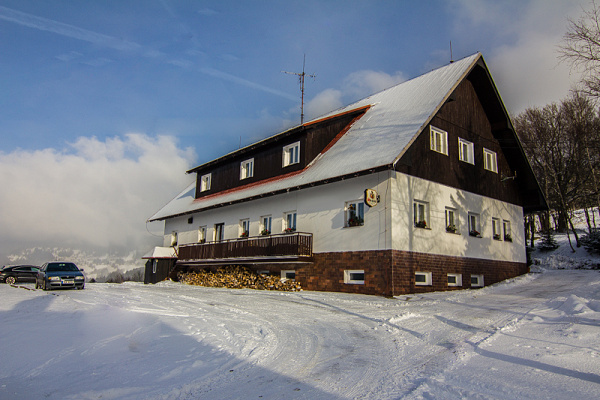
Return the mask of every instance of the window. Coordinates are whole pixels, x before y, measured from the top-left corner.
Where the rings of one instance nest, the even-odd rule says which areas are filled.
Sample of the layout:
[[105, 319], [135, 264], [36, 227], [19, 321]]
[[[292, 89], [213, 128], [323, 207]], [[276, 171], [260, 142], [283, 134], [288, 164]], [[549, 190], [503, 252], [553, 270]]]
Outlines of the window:
[[250, 222], [249, 219], [241, 219], [239, 223], [239, 236], [242, 237], [248, 237], [249, 235]]
[[260, 220], [261, 222], [261, 228], [260, 226], [261, 231], [261, 235], [267, 235], [271, 234], [272, 230], [271, 226], [272, 222], [272, 218], [269, 214], [269, 216], [262, 216]]
[[344, 226], [347, 227], [360, 226], [364, 225], [364, 203], [361, 201], [355, 201], [351, 202], [347, 202], [345, 208], [345, 222]]
[[224, 223], [214, 224], [214, 240], [215, 242], [222, 241], [224, 236], [223, 234], [224, 228]]
[[200, 226], [198, 229], [198, 243], [205, 243], [206, 241], [206, 226]]
[[457, 210], [452, 208], [446, 207], [445, 211], [446, 231], [446, 232], [453, 233], [458, 233], [459, 222]]
[[462, 286], [462, 274], [456, 273], [449, 273], [448, 272], [447, 277], [448, 286]]
[[365, 278], [364, 270], [345, 270], [344, 273], [344, 283], [347, 284], [364, 284]]
[[252, 177], [253, 175], [253, 170], [254, 158], [241, 162], [240, 167], [240, 180], [241, 180]]
[[484, 169], [497, 173], [497, 157], [496, 153], [492, 151], [485, 148], [483, 149], [484, 157]]
[[459, 159], [462, 161], [472, 164], [474, 164], [474, 147], [473, 143], [465, 140], [461, 138], [458, 139], [459, 147]]
[[429, 215], [429, 207], [428, 203], [416, 200], [414, 200], [413, 205], [414, 226], [420, 228], [428, 228]]
[[483, 287], [484, 285], [484, 276], [482, 275], [471, 275], [471, 287]]
[[468, 215], [469, 231], [469, 235], [472, 236], [477, 237], [481, 237], [480, 222], [480, 218], [479, 214], [477, 214], [469, 212]]
[[187, 224], [192, 224], [193, 222], [193, 217], [189, 217], [187, 221], [189, 223]]
[[157, 270], [157, 265], [158, 261], [157, 259], [153, 259], [152, 262], [152, 273], [155, 274], [156, 274]]
[[281, 280], [284, 281], [291, 280], [295, 280], [295, 270], [281, 270]]
[[432, 285], [432, 273], [430, 272], [415, 272], [415, 285], [429, 286]]
[[447, 132], [437, 128], [430, 126], [430, 146], [431, 150], [447, 155], [448, 155], [447, 136]]
[[171, 234], [171, 247], [177, 246], [178, 242], [178, 235], [176, 231], [173, 231]]
[[500, 220], [497, 218], [492, 218], [492, 223], [493, 239], [496, 240], [501, 240], [500, 224]]
[[201, 182], [200, 191], [203, 192], [209, 190], [210, 190], [211, 186], [211, 173], [204, 175], [201, 178]]
[[290, 165], [299, 163], [300, 142], [296, 142], [283, 148], [283, 167]]
[[297, 215], [296, 211], [294, 211], [290, 212], [284, 213], [283, 224], [283, 231], [286, 232], [292, 232], [296, 231], [296, 223]]
[[503, 232], [504, 240], [510, 242], [512, 242], [511, 230], [511, 226], [510, 221], [506, 220], [503, 220]]

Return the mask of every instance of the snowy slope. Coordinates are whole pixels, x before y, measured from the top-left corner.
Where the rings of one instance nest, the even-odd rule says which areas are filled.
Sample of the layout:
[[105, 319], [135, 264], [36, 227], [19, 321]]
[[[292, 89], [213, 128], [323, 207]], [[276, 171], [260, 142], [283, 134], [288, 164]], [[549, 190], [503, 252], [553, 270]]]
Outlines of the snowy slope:
[[192, 287], [169, 282], [151, 286], [139, 284], [89, 284], [84, 291], [41, 292], [0, 284], [0, 399], [342, 399], [365, 398], [373, 399], [422, 398], [534, 399], [597, 398], [600, 388], [600, 272], [592, 270], [550, 270], [482, 289], [406, 296], [390, 299], [371, 296], [315, 292], [284, 293]]

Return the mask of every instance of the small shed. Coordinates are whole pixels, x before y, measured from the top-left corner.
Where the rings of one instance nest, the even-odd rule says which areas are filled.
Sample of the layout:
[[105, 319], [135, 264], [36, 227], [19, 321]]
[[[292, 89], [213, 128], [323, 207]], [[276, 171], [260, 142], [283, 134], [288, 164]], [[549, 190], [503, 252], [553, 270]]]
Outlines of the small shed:
[[178, 258], [174, 247], [160, 247], [156, 246], [153, 250], [141, 258], [143, 259], [147, 259], [145, 266], [144, 283], [147, 284], [151, 283], [154, 284], [166, 279], [173, 268]]

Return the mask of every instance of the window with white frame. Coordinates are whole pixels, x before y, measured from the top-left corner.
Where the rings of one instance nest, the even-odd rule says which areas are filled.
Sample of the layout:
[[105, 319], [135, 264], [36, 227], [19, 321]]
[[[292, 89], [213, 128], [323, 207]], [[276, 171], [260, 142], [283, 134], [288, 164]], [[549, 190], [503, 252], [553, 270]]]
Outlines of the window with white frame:
[[413, 200], [413, 210], [414, 226], [420, 228], [429, 228], [429, 203], [417, 200]]
[[484, 148], [483, 150], [484, 156], [484, 169], [497, 173], [498, 172], [497, 165], [497, 157], [496, 152], [492, 151], [488, 149]]
[[292, 232], [296, 231], [296, 223], [297, 215], [296, 211], [290, 211], [292, 212], [288, 212], [284, 213], [283, 224], [283, 231], [286, 232]]
[[469, 212], [468, 214], [469, 234], [471, 236], [477, 237], [481, 237], [480, 219], [480, 215], [478, 214]]
[[364, 202], [360, 201], [353, 201], [349, 202], [346, 202], [345, 209], [345, 222], [344, 226], [347, 227], [361, 226], [364, 225]]
[[447, 276], [447, 280], [448, 286], [462, 286], [462, 274], [458, 273], [448, 273]]
[[474, 164], [474, 147], [473, 143], [458, 137], [459, 153], [459, 160], [472, 164]]
[[248, 219], [241, 219], [239, 222], [239, 236], [242, 237], [248, 237], [249, 235], [250, 224], [250, 220]]
[[201, 181], [200, 190], [201, 192], [205, 191], [210, 190], [211, 186], [211, 175], [210, 173], [208, 174], [201, 176]]
[[459, 224], [458, 213], [456, 209], [448, 207], [447, 206], [445, 210], [446, 232], [453, 233], [459, 233]]
[[505, 241], [513, 242], [512, 241], [511, 229], [511, 225], [510, 221], [506, 220], [503, 220], [503, 236]]
[[200, 226], [198, 229], [198, 243], [205, 243], [206, 241], [206, 226]]
[[281, 280], [284, 281], [291, 280], [295, 280], [295, 270], [281, 270]]
[[448, 145], [447, 132], [438, 128], [430, 126], [430, 146], [431, 150], [447, 155], [448, 155]]
[[267, 235], [271, 234], [272, 230], [272, 217], [269, 215], [265, 216], [260, 217], [260, 223], [261, 235]]
[[484, 275], [480, 274], [473, 274], [475, 275], [471, 275], [471, 287], [483, 287], [484, 285]]
[[501, 234], [500, 219], [496, 218], [492, 218], [492, 223], [493, 239], [496, 240], [502, 240], [501, 238]]
[[283, 147], [283, 167], [290, 165], [299, 163], [300, 159], [299, 157], [300, 149], [300, 143], [299, 141], [292, 144]]
[[432, 284], [432, 272], [426, 272], [419, 271], [415, 272], [415, 285], [427, 286], [431, 286]]
[[364, 284], [365, 282], [365, 275], [364, 270], [345, 270], [344, 273], [344, 283], [347, 284]]
[[252, 177], [254, 168], [253, 166], [254, 164], [254, 158], [247, 160], [240, 163], [240, 180], [246, 179]]

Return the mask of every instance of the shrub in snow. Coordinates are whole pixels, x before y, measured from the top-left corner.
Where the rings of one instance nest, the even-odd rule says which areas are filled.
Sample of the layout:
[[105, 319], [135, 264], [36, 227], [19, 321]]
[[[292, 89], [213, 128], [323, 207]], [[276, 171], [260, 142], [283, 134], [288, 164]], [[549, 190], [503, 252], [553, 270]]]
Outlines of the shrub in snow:
[[600, 254], [600, 229], [595, 229], [590, 233], [584, 236], [580, 240], [580, 242], [583, 246], [589, 253], [594, 254], [592, 253]]
[[554, 237], [554, 233], [551, 229], [547, 229], [542, 235], [541, 242], [537, 248], [541, 251], [549, 251], [557, 249], [559, 246]]

